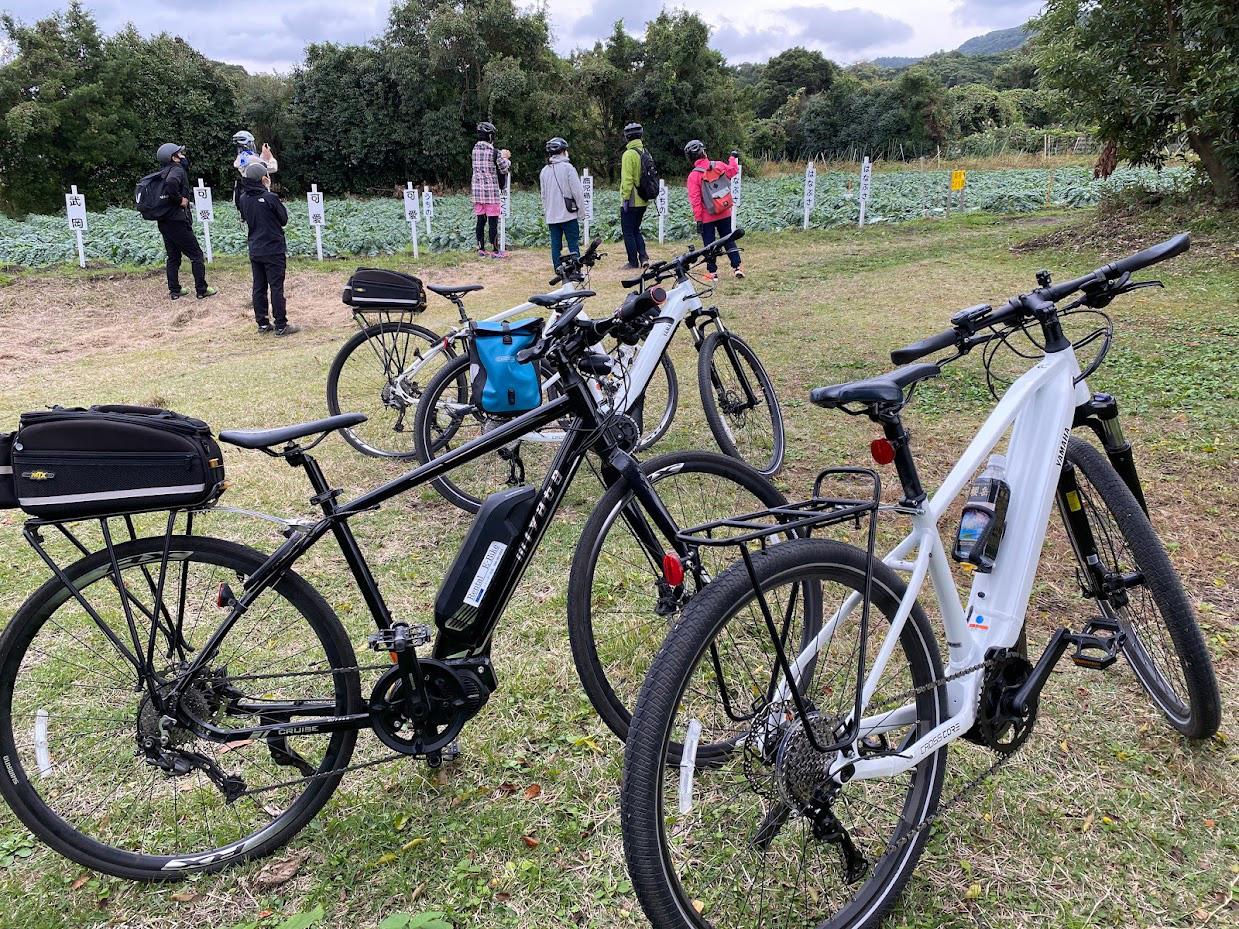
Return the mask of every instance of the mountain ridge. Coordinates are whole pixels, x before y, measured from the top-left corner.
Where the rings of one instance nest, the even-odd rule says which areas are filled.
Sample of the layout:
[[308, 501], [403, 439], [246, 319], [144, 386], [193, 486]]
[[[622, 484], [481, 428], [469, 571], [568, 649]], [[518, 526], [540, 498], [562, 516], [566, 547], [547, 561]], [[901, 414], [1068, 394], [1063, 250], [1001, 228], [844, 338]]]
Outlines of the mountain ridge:
[[[1022, 24], [1008, 28], [995, 30], [970, 38], [953, 51], [970, 56], [998, 54], [1021, 47], [1033, 34]], [[879, 67], [897, 69], [909, 67], [929, 56], [906, 57], [902, 56], [885, 56], [872, 59], [870, 63]]]

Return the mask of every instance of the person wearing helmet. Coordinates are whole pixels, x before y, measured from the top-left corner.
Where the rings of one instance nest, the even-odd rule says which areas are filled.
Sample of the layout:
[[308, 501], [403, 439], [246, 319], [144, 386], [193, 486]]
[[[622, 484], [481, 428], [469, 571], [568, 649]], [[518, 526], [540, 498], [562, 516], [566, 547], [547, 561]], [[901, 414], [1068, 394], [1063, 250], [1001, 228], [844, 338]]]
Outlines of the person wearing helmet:
[[[733, 151], [727, 163], [712, 161], [708, 158], [703, 142], [693, 139], [685, 145], [684, 152], [691, 166], [685, 183], [689, 201], [704, 245], [708, 246], [717, 239], [730, 233], [732, 206], [729, 181], [739, 172], [738, 152]], [[739, 249], [732, 243], [727, 243], [726, 250], [736, 279], [744, 279]], [[706, 280], [711, 281], [717, 280], [717, 262], [711, 257], [707, 262]]]
[[[287, 257], [285, 227], [288, 221], [287, 209], [277, 195], [270, 190], [271, 179], [268, 167], [262, 159], [254, 158], [244, 168], [239, 208], [248, 229], [248, 246], [252, 275], [252, 303], [259, 332], [285, 336], [300, 331], [299, 327], [288, 323], [284, 291]], [[268, 313], [268, 307], [274, 320], [274, 327]]]
[[560, 268], [562, 243], [566, 237], [569, 255], [579, 256], [579, 214], [584, 202], [584, 195], [581, 179], [569, 160], [568, 143], [562, 137], [554, 137], [545, 144], [549, 163], [541, 169], [539, 179], [542, 204], [550, 235], [552, 264], [555, 272]]
[[278, 163], [268, 143], [262, 144], [261, 153], [256, 153], [256, 140], [254, 134], [246, 130], [241, 130], [234, 134], [231, 140], [236, 148], [237, 154], [234, 160], [234, 166], [238, 172], [238, 178], [234, 185], [234, 204], [240, 211], [240, 196], [242, 189], [241, 179], [244, 175], [244, 168], [254, 160], [262, 160], [268, 171], [268, 175], [278, 171]]
[[157, 152], [166, 194], [180, 206], [156, 222], [166, 249], [166, 276], [171, 299], [175, 300], [189, 294], [181, 287], [179, 275], [183, 255], [189, 259], [195, 284], [196, 297], [200, 300], [214, 295], [219, 291], [208, 286], [203, 253], [193, 230], [191, 200], [193, 193], [188, 173], [189, 158], [185, 146], [172, 142], [162, 144]]
[[621, 228], [628, 261], [624, 269], [635, 269], [648, 262], [646, 246], [641, 227], [648, 203], [638, 192], [644, 158], [650, 157], [645, 153], [643, 141], [643, 128], [639, 123], [631, 122], [624, 127], [625, 148], [621, 158], [620, 194], [621, 204]]
[[[471, 193], [476, 220], [475, 233], [478, 255], [484, 257], [506, 257], [500, 252], [498, 242], [498, 221], [501, 211], [501, 196], [503, 179], [511, 169], [510, 152], [506, 149], [496, 151], [494, 144], [497, 132], [496, 127], [487, 120], [477, 124], [477, 140], [472, 151], [472, 164]], [[488, 226], [491, 249], [488, 253], [485, 248], [485, 236]]]

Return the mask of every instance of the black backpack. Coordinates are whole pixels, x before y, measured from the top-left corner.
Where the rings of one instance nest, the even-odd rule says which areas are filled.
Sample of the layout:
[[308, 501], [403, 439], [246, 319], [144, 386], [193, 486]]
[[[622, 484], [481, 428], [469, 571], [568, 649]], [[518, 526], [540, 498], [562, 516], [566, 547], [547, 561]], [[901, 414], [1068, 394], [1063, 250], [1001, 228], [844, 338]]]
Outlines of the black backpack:
[[643, 147], [639, 150], [640, 164], [640, 171], [636, 189], [637, 195], [648, 202], [653, 200], [659, 195], [659, 183], [660, 177], [654, 159]]
[[167, 180], [166, 169], [144, 176], [137, 184], [135, 190], [135, 207], [145, 220], [157, 220], [169, 217], [179, 204], [167, 191]]

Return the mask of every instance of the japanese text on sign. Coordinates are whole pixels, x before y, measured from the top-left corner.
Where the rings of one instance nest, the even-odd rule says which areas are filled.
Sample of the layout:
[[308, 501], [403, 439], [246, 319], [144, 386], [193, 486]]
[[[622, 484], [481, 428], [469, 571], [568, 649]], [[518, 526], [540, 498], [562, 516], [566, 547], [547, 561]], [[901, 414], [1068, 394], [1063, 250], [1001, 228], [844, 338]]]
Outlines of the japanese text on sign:
[[324, 195], [318, 191], [313, 191], [307, 194], [307, 203], [308, 207], [309, 221], [312, 226], [325, 226], [325, 212]]
[[88, 227], [85, 198], [83, 194], [71, 193], [65, 195], [66, 209], [69, 228], [79, 231], [85, 231]]
[[966, 180], [966, 170], [953, 170], [950, 179], [950, 191], [960, 191], [965, 188]]

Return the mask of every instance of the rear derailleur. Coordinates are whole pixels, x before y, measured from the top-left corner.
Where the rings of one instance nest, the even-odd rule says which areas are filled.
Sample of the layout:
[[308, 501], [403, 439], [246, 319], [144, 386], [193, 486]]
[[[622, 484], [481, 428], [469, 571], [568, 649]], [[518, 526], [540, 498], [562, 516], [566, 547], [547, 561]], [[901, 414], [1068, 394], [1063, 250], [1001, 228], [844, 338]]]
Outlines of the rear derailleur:
[[868, 862], [863, 853], [857, 848], [848, 831], [833, 812], [833, 795], [838, 791], [823, 787], [816, 790], [805, 812], [811, 823], [811, 832], [814, 839], [820, 842], [834, 844], [838, 846], [845, 883], [853, 884], [861, 880], [868, 870]]

